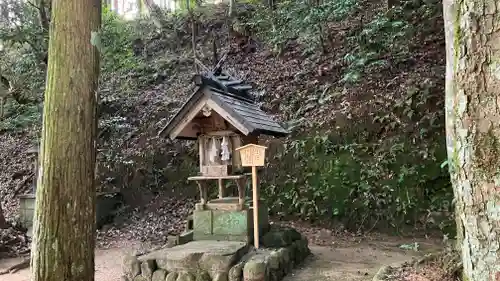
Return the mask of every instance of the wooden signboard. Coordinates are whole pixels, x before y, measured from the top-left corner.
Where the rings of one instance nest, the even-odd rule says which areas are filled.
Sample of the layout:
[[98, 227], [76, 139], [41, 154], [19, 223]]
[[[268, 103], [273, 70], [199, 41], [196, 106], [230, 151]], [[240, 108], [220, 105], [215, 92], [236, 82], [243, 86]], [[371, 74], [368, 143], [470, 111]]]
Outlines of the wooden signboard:
[[246, 145], [236, 149], [240, 152], [241, 161], [243, 166], [247, 167], [264, 166], [265, 153], [266, 147], [253, 144], [249, 144], [247, 145]]
[[257, 175], [256, 166], [264, 166], [265, 152], [267, 147], [254, 144], [249, 144], [235, 149], [239, 151], [241, 160], [242, 166], [247, 167], [252, 167], [252, 179], [253, 201], [253, 211], [254, 233], [254, 245], [257, 250], [259, 247], [259, 232], [258, 211], [258, 207], [259, 197], [257, 181]]

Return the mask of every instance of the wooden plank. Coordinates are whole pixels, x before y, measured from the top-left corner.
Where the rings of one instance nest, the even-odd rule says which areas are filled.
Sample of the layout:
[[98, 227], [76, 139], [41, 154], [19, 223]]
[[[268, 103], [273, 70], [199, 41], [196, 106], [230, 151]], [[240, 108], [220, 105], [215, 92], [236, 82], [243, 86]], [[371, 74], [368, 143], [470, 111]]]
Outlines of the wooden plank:
[[241, 160], [240, 153], [235, 153], [235, 151], [238, 147], [242, 146], [242, 144], [240, 136], [236, 135], [236, 136], [231, 137], [232, 147], [233, 149], [232, 154], [233, 152], [232, 159], [232, 163], [234, 170], [239, 170], [241, 167]]
[[203, 172], [203, 168], [202, 168], [204, 164], [205, 158], [205, 151], [204, 138], [200, 138], [202, 137], [198, 138], [199, 148], [199, 158], [200, 172]]
[[204, 205], [207, 203], [208, 199], [207, 187], [206, 182], [202, 181], [197, 181], [198, 187], [199, 187], [200, 197], [200, 202], [203, 206]]
[[227, 128], [226, 124], [225, 123], [225, 119], [221, 116], [218, 114], [212, 114], [212, 122], [213, 126], [217, 131], [226, 130]]
[[238, 133], [234, 132], [235, 131], [224, 130], [223, 131], [219, 131], [207, 132], [202, 135], [211, 136], [238, 136]]
[[257, 178], [257, 174], [256, 167], [252, 165], [252, 175], [253, 203], [253, 212], [254, 242], [254, 246], [257, 250], [259, 247], [259, 235], [258, 206], [259, 196]]
[[218, 176], [193, 176], [188, 178], [189, 181], [196, 181], [211, 180], [224, 179], [233, 180], [242, 179], [247, 177], [251, 175], [250, 173], [246, 173], [248, 174], [236, 175]]
[[231, 81], [221, 81], [225, 86], [229, 86], [236, 85], [243, 83], [243, 81], [239, 80], [235, 80]]
[[248, 85], [242, 85], [240, 86], [234, 86], [230, 88], [232, 88], [239, 91], [251, 90], [252, 88], [252, 86]]
[[205, 176], [226, 176], [230, 174], [231, 172], [231, 167], [227, 165], [205, 165], [203, 166], [202, 167], [202, 174]]
[[223, 179], [218, 179], [218, 183], [219, 193], [218, 195], [220, 199], [224, 198], [224, 188], [223, 183], [224, 185]]
[[236, 182], [238, 189], [238, 203], [240, 207], [241, 210], [243, 210], [245, 197], [246, 197], [245, 190], [246, 192], [246, 178], [241, 178], [243, 179], [237, 179]]
[[203, 108], [207, 103], [207, 98], [203, 97], [189, 112], [177, 125], [172, 131], [171, 130], [170, 137], [171, 139], [175, 139], [182, 131], [197, 115]]

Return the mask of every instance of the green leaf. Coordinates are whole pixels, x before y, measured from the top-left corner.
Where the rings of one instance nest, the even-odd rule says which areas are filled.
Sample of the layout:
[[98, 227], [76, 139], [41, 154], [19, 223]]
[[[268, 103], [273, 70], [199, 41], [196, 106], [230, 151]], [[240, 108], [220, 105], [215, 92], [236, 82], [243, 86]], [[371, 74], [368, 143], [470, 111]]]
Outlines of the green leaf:
[[92, 31], [91, 33], [91, 37], [90, 41], [91, 45], [97, 48], [100, 53], [102, 49], [102, 45], [100, 31]]

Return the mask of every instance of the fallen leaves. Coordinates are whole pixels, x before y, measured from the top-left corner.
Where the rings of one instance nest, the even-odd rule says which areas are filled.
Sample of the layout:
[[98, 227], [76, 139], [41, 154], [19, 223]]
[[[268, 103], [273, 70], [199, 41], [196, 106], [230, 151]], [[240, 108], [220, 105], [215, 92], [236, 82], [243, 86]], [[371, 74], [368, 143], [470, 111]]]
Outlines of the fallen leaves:
[[442, 267], [435, 263], [429, 263], [420, 267], [416, 267], [410, 264], [405, 264], [402, 266], [393, 270], [386, 278], [387, 281], [459, 281], [458, 278], [451, 275], [446, 271]]
[[114, 240], [127, 240], [147, 242], [154, 244], [166, 244], [169, 236], [174, 235], [178, 235], [184, 231], [185, 223], [186, 218], [191, 214], [194, 209], [195, 200], [187, 198], [182, 199], [164, 196], [156, 196], [145, 208], [133, 210], [130, 214], [124, 214], [130, 218], [120, 224], [116, 224], [109, 226], [98, 232], [98, 245], [101, 247], [108, 247], [113, 246]]
[[0, 229], [0, 258], [20, 256], [21, 255], [30, 253], [30, 238], [26, 234], [25, 229], [17, 228], [13, 226], [5, 229]]

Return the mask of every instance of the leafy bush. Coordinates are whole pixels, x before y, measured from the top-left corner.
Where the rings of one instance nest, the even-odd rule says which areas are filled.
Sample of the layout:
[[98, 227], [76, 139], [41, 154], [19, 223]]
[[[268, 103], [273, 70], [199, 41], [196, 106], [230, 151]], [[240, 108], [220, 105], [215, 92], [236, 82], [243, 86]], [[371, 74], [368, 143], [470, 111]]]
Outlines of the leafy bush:
[[343, 78], [343, 82], [357, 82], [362, 76], [363, 72], [371, 67], [383, 65], [387, 65], [387, 59], [382, 56], [390, 52], [390, 60], [396, 60], [399, 58], [407, 56], [409, 52], [409, 44], [404, 44], [403, 41], [410, 37], [412, 33], [412, 29], [409, 23], [403, 19], [391, 19], [385, 14], [381, 14], [362, 28], [360, 31], [349, 37], [350, 45], [354, 46], [351, 52], [347, 53], [344, 58], [348, 65], [346, 72]]
[[42, 110], [41, 105], [35, 104], [20, 104], [13, 102], [8, 102], [5, 107], [5, 115], [3, 120], [0, 120], [0, 132], [6, 131], [13, 132], [21, 131], [26, 128], [33, 127], [37, 125], [41, 122], [41, 114]]
[[440, 165], [447, 155], [442, 140], [423, 151], [415, 150], [414, 144], [403, 138], [394, 139], [395, 144], [387, 148], [385, 143], [355, 143], [343, 144], [335, 141], [333, 136], [317, 136], [293, 140], [287, 143], [286, 148], [281, 154], [277, 154], [275, 160], [286, 164], [277, 171], [271, 167], [268, 176], [264, 182], [263, 194], [271, 203], [271, 212], [282, 216], [294, 215], [308, 220], [329, 219], [337, 219], [351, 226], [361, 225], [365, 227], [380, 221], [388, 222], [395, 227], [405, 223], [418, 222], [420, 217], [428, 212], [451, 212], [451, 191], [447, 170], [442, 169]]
[[102, 19], [101, 39], [102, 47], [102, 69], [104, 74], [109, 74], [118, 72], [121, 70], [129, 71], [138, 65], [138, 58], [134, 56], [133, 45], [134, 40], [138, 37], [135, 33], [134, 27], [131, 23], [124, 20], [114, 12], [110, 10], [110, 8], [106, 6], [103, 10]]
[[269, 168], [263, 181], [262, 194], [267, 198], [273, 213], [282, 216], [298, 216], [303, 219], [312, 220], [339, 220], [353, 228], [378, 226], [382, 223], [397, 228], [404, 224], [431, 226], [447, 230], [453, 223], [451, 204], [453, 196], [447, 170], [441, 166], [446, 157], [444, 125], [443, 99], [439, 85], [428, 81], [423, 81], [422, 84], [409, 87], [403, 95], [390, 97], [382, 110], [376, 112], [371, 117], [358, 120], [351, 120], [348, 128], [340, 129], [324, 129], [321, 134], [310, 135], [315, 126], [306, 124], [310, 129], [297, 135], [286, 141], [284, 147], [271, 156]]
[[[0, 52], [0, 73], [8, 78], [15, 86], [19, 94], [13, 99], [8, 99], [5, 109], [5, 118], [0, 121], [0, 130], [17, 130], [37, 124], [41, 121], [40, 117], [42, 110], [39, 104], [42, 100], [45, 86], [46, 66], [41, 57], [46, 53], [46, 45], [38, 43], [45, 42], [48, 35], [45, 30], [41, 29], [32, 6], [27, 4], [18, 7], [18, 12], [14, 14], [18, 20], [24, 23], [20, 29], [8, 24], [0, 25], [0, 39], [5, 43], [4, 47]], [[101, 37], [102, 49], [102, 79], [112, 79], [121, 73], [127, 73], [140, 65], [140, 58], [134, 56], [132, 45], [136, 35], [133, 24], [124, 21], [106, 6], [103, 10], [103, 20]], [[120, 87], [127, 87], [126, 83], [120, 83]], [[39, 50], [33, 46], [41, 46]]]
[[346, 54], [344, 59], [348, 66], [342, 81], [349, 83], [357, 82], [362, 77], [366, 70], [379, 66], [387, 66], [390, 61], [401, 61], [411, 56], [412, 40], [418, 32], [422, 33], [427, 31], [430, 27], [434, 28], [436, 22], [435, 18], [441, 16], [442, 12], [440, 3], [434, 0], [415, 0], [411, 1], [403, 1], [401, 6], [380, 13], [372, 20], [367, 24], [352, 30], [348, 39], [350, 47], [352, 45], [352, 51]]

